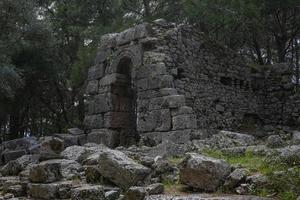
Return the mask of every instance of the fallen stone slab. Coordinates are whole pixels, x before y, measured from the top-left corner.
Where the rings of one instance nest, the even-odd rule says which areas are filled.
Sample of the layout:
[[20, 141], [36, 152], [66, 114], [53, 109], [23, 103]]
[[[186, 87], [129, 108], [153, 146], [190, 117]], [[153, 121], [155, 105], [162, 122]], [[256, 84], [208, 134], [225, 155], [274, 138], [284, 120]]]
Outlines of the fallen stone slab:
[[100, 154], [99, 159], [99, 170], [102, 175], [103, 176], [118, 186], [124, 189], [128, 189], [130, 187], [135, 185], [139, 182], [142, 181], [150, 174], [151, 170], [148, 168], [136, 162], [128, 157], [123, 153], [119, 151], [115, 150], [108, 150]]
[[55, 159], [51, 160], [48, 160], [32, 166], [30, 170], [29, 178], [31, 182], [36, 183], [50, 183], [64, 179], [70, 179], [75, 176], [78, 176], [81, 171], [83, 171], [83, 167], [80, 164], [73, 160], [59, 159]]
[[62, 181], [64, 182], [59, 182], [47, 184], [33, 183], [28, 184], [28, 194], [31, 198], [36, 199], [43, 199], [47, 200], [56, 199], [69, 199], [71, 196], [71, 190], [73, 187], [73, 186], [71, 181]]
[[13, 160], [9, 162], [5, 165], [2, 167], [0, 171], [3, 176], [16, 176], [29, 165], [32, 164], [36, 164], [38, 161], [39, 156], [37, 155], [25, 155], [15, 160]]
[[2, 151], [1, 157], [4, 162], [5, 163], [9, 163], [7, 162], [12, 161], [21, 157], [27, 153], [25, 149], [12, 150], [8, 150], [6, 149], [3, 153]]
[[231, 171], [231, 168], [229, 164], [223, 160], [221, 160], [209, 157], [194, 153], [189, 153], [187, 157], [179, 164], [180, 171], [179, 175], [180, 177], [180, 181], [184, 184], [196, 189], [207, 191], [216, 191], [219, 186], [223, 183]]

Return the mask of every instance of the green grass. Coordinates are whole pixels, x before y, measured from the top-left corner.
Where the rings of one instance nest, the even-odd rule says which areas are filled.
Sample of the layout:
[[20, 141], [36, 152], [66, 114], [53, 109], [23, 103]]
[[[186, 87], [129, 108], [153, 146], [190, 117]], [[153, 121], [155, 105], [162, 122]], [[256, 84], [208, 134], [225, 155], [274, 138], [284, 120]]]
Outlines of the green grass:
[[[279, 162], [270, 162], [263, 156], [254, 155], [251, 151], [247, 152], [244, 156], [228, 155], [221, 152], [222, 151], [208, 149], [210, 150], [205, 150], [202, 154], [212, 157], [225, 160], [232, 165], [239, 165], [242, 167], [247, 168], [250, 172], [250, 174], [260, 173], [266, 175], [269, 181], [269, 184], [256, 188], [252, 191], [254, 195], [257, 195], [267, 197], [275, 195], [278, 199], [285, 200], [296, 200], [300, 193], [300, 166], [296, 167], [293, 171], [289, 170], [290, 166], [285, 163]], [[277, 171], [281, 171], [284, 172], [280, 175], [273, 173]]]
[[177, 165], [182, 162], [184, 158], [182, 157], [171, 157], [167, 159], [169, 160], [171, 164], [176, 165]]

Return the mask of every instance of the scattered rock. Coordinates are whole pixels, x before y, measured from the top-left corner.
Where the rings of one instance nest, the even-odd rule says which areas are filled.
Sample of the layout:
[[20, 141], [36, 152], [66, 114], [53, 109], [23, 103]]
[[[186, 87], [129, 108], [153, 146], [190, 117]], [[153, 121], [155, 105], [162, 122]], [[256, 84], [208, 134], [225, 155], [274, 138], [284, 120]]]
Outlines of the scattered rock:
[[105, 192], [105, 196], [106, 200], [117, 200], [119, 197], [120, 196], [120, 192], [119, 191], [111, 190], [112, 191]]
[[296, 145], [299, 144], [300, 144], [300, 131], [293, 131], [292, 136], [292, 144]]
[[268, 180], [266, 176], [262, 174], [258, 173], [247, 177], [246, 180], [248, 182], [256, 186], [257, 187], [262, 186], [268, 182]]
[[239, 184], [246, 179], [246, 177], [249, 172], [247, 169], [241, 168], [242, 169], [237, 169], [232, 172], [227, 178], [224, 184], [224, 187], [228, 189], [233, 189], [239, 185], [237, 184]]
[[144, 200], [145, 196], [146, 196], [146, 189], [143, 187], [130, 187], [126, 194], [127, 200]]
[[38, 155], [25, 155], [15, 160], [9, 162], [4, 166], [1, 169], [1, 174], [4, 176], [15, 176], [17, 175], [24, 169], [29, 165], [32, 164], [36, 164], [38, 161]]
[[190, 153], [183, 162], [179, 164], [180, 172], [180, 181], [185, 184], [193, 188], [208, 191], [216, 191], [217, 189], [222, 183], [229, 174], [231, 170], [230, 165], [224, 161], [201, 155], [194, 153]]
[[80, 135], [84, 134], [84, 131], [78, 128], [71, 128], [67, 130], [69, 134], [76, 135]]
[[154, 183], [156, 184], [152, 184], [148, 186], [147, 187], [146, 189], [148, 194], [151, 195], [163, 194], [164, 192], [164, 185], [161, 183]]
[[51, 159], [54, 159], [61, 158], [60, 154], [64, 149], [64, 145], [63, 140], [60, 139], [55, 137], [44, 137], [40, 139], [40, 161]]
[[99, 159], [99, 170], [102, 175], [103, 176], [122, 188], [127, 189], [132, 186], [137, 184], [139, 181], [143, 181], [149, 174], [151, 171], [150, 169], [142, 165], [137, 163], [128, 157], [123, 153], [119, 151], [113, 150], [108, 150], [103, 153], [100, 154]]
[[[281, 160], [282, 161], [292, 165], [299, 164], [300, 162], [300, 146], [296, 145], [292, 145], [294, 146], [289, 146], [279, 149], [278, 148], [279, 157]], [[276, 154], [275, 156], [277, 156]]]
[[284, 146], [284, 142], [280, 136], [278, 135], [272, 135], [268, 137], [267, 140], [267, 146], [271, 148], [278, 148]]
[[99, 186], [83, 185], [83, 186], [76, 188], [71, 191], [71, 200], [105, 200], [105, 192], [103, 186]]

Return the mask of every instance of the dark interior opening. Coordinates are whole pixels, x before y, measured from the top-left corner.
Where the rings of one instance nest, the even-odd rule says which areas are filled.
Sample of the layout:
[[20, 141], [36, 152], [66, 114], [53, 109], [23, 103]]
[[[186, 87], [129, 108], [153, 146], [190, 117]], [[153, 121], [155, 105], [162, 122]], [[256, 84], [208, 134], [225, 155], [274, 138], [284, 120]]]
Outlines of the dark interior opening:
[[224, 85], [231, 86], [232, 84], [232, 79], [228, 77], [221, 77], [220, 82]]
[[117, 101], [116, 108], [119, 113], [120, 111], [120, 115], [116, 117], [116, 120], [119, 120], [121, 125], [119, 129], [120, 133], [120, 145], [130, 145], [136, 143], [138, 138], [136, 130], [136, 92], [131, 74], [132, 64], [131, 58], [125, 57], [120, 60], [120, 61], [117, 67], [117, 73], [125, 76], [120, 77], [121, 80], [114, 86], [114, 91], [118, 91], [116, 94]]

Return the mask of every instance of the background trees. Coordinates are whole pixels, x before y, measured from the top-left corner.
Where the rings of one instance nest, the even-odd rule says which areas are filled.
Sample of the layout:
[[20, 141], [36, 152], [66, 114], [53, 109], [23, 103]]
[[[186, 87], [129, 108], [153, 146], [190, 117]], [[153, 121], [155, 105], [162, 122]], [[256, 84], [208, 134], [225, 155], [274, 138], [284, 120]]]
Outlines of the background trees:
[[172, 22], [193, 24], [199, 32], [204, 32], [208, 37], [233, 49], [258, 65], [263, 65], [278, 62], [288, 62], [295, 70], [295, 83], [299, 84], [300, 8], [300, 0], [17, 0], [0, 0], [0, 136], [1, 140], [16, 138], [28, 133], [35, 135], [42, 135], [60, 132], [71, 126], [81, 126], [84, 115], [84, 94], [86, 70], [91, 65], [102, 34], [115, 31], [120, 31], [134, 24], [145, 21], [150, 22], [158, 18], [164, 18]]

